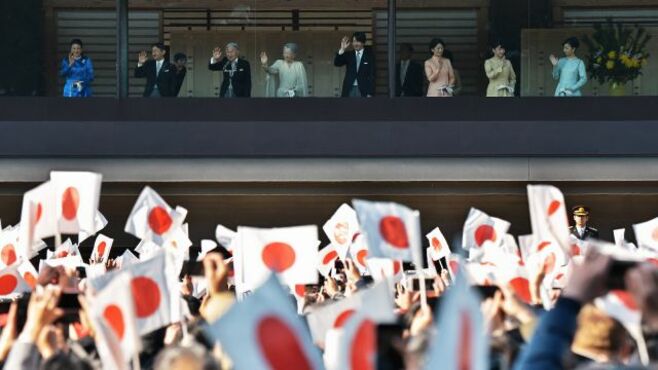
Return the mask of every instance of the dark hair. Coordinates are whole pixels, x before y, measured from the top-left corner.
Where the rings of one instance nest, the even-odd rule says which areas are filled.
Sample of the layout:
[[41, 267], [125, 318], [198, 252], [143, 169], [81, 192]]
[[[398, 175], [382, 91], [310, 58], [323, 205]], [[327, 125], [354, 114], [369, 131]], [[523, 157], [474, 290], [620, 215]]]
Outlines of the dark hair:
[[413, 53], [414, 49], [412, 44], [408, 43], [401, 43], [400, 45], [400, 49], [403, 50], [407, 51], [411, 53]]
[[580, 44], [578, 39], [575, 37], [570, 37], [563, 41], [562, 45], [569, 44], [572, 48], [576, 49], [578, 48]]
[[444, 42], [441, 38], [433, 38], [430, 43], [429, 46], [430, 53], [438, 44], [439, 44], [443, 45], [444, 49], [446, 48], [446, 44]]
[[352, 38], [362, 43], [366, 43], [367, 37], [366, 39], [366, 34], [363, 32], [358, 31], [353, 33]]
[[167, 50], [164, 44], [165, 43], [160, 42], [156, 42], [151, 45], [151, 47], [156, 47], [161, 50], [166, 52]]
[[77, 38], [73, 39], [72, 39], [70, 43], [70, 47], [71, 46], [76, 44], [81, 46], [79, 47], [83, 47], [83, 44], [81, 40]]
[[506, 47], [505, 43], [501, 40], [499, 39], [497, 39], [493, 41], [490, 46], [491, 46], [491, 49], [494, 49], [498, 47], [499, 46], [504, 49], [506, 48]]
[[179, 52], [174, 55], [174, 61], [187, 60], [187, 56], [183, 53]]

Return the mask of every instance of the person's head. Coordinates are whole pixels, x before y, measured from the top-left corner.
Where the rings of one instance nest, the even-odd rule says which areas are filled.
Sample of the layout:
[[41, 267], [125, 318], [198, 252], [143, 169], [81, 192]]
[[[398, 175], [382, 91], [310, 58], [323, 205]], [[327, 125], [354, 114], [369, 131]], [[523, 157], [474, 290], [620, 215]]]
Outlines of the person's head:
[[589, 304], [583, 307], [578, 316], [578, 325], [572, 345], [572, 351], [577, 354], [590, 358], [598, 362], [625, 362], [631, 354], [633, 349], [633, 341], [629, 334], [622, 324], [615, 320], [593, 305]]
[[187, 62], [187, 56], [183, 53], [179, 53], [181, 52], [174, 54], [174, 63], [176, 67], [180, 69], [181, 68], [185, 66]]
[[412, 58], [413, 52], [414, 51], [413, 46], [409, 43], [401, 43], [399, 53], [401, 61], [402, 60], [408, 60]]
[[506, 52], [505, 46], [501, 41], [497, 41], [493, 43], [492, 42], [491, 48], [492, 52], [495, 57], [502, 58], [505, 56]]
[[153, 59], [157, 61], [164, 59], [166, 52], [166, 48], [164, 44], [159, 42], [157, 43], [152, 44], [152, 48], [151, 50]]
[[225, 50], [227, 59], [232, 62], [238, 58], [239, 58], [240, 52], [239, 46], [236, 42], [231, 42], [226, 45]]
[[575, 37], [569, 37], [562, 43], [565, 56], [570, 57], [574, 55], [575, 55], [576, 51], [580, 44], [578, 39]]
[[208, 352], [199, 345], [195, 344], [191, 346], [174, 346], [168, 347], [163, 350], [157, 355], [153, 368], [155, 370], [173, 370], [177, 369], [186, 370], [219, 370], [220, 366]]
[[445, 48], [445, 44], [443, 40], [439, 38], [433, 38], [429, 45], [429, 49], [433, 56], [440, 57], [442, 57], [444, 53]]
[[292, 62], [295, 60], [298, 49], [299, 49], [297, 44], [293, 43], [286, 43], [283, 48], [283, 57], [284, 61], [288, 62]]
[[575, 222], [578, 227], [584, 227], [586, 226], [589, 219], [589, 208], [581, 205], [577, 206], [576, 206], [572, 208], [574, 222]]
[[76, 58], [80, 57], [82, 54], [83, 48], [83, 44], [81, 40], [79, 39], [72, 39], [70, 43], [70, 53]]
[[366, 39], [366, 34], [363, 32], [355, 32], [352, 36], [352, 45], [355, 50], [361, 50], [365, 47]]

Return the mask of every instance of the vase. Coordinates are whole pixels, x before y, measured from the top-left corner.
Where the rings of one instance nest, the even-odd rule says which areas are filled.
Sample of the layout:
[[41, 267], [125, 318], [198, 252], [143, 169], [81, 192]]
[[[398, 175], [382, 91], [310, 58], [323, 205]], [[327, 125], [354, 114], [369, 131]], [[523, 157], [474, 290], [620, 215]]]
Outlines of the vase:
[[613, 82], [610, 84], [609, 91], [609, 95], [617, 97], [622, 96], [626, 96], [626, 86], [624, 83], [618, 82]]

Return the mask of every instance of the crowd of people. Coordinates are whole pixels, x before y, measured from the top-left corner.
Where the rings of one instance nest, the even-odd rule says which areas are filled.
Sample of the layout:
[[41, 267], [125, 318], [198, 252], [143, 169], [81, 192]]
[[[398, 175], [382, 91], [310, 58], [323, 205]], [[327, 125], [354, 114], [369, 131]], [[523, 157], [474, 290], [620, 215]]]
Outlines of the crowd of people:
[[[396, 66], [396, 96], [411, 97], [450, 97], [459, 95], [462, 86], [458, 71], [453, 67], [453, 54], [442, 39], [436, 38], [429, 43], [428, 50], [431, 56], [424, 62], [424, 68], [413, 57], [414, 47], [408, 43], [401, 43], [399, 53], [400, 59]], [[350, 37], [344, 37], [334, 59], [335, 67], [345, 67], [345, 74], [342, 84], [341, 97], [371, 97], [375, 95], [376, 59], [371, 47], [366, 46], [366, 33], [356, 32]], [[173, 65], [169, 60], [164, 43], [154, 43], [151, 49], [151, 60], [145, 51], [140, 53], [134, 77], [146, 79], [143, 97], [174, 97], [178, 95], [186, 74], [186, 56], [180, 52], [175, 55]], [[260, 52], [260, 65], [266, 74], [266, 86], [264, 95], [268, 97], [309, 97], [307, 73], [304, 64], [296, 59], [299, 47], [296, 43], [288, 43], [283, 46], [282, 57], [271, 64], [266, 52]], [[219, 95], [224, 98], [250, 97], [252, 93], [252, 76], [250, 62], [241, 56], [239, 44], [230, 41], [224, 48], [215, 47], [208, 65], [208, 70], [221, 72], [223, 77]], [[564, 58], [559, 58], [551, 54], [549, 59], [553, 67], [553, 77], [558, 81], [554, 96], [580, 96], [582, 87], [588, 82], [584, 62], [575, 55], [580, 43], [574, 36], [563, 41]], [[61, 61], [60, 76], [66, 80], [62, 94], [67, 97], [87, 97], [92, 95], [91, 84], [94, 78], [92, 60], [82, 52], [82, 41], [74, 38], [71, 42], [70, 54]], [[505, 43], [496, 40], [491, 46], [492, 57], [484, 62], [484, 71], [489, 80], [486, 97], [513, 97], [517, 92], [517, 77], [511, 62], [506, 57]]]
[[[353, 201], [354, 209], [344, 203], [322, 228], [331, 244], [317, 252], [317, 226], [272, 229], [238, 228], [237, 232], [220, 225], [216, 229], [216, 241], [204, 240], [198, 253], [191, 253], [183, 207], [172, 208], [148, 186], [139, 196], [124, 230], [142, 239], [138, 247], [110, 252], [111, 239], [99, 234], [92, 251], [79, 250], [70, 240], [62, 244], [57, 230], [54, 248], [43, 255], [47, 245], [37, 238], [58, 229], [98, 232], [108, 221], [93, 212], [101, 188], [82, 188], [86, 174], [64, 172], [50, 178], [54, 189], [64, 189], [60, 209], [47, 203], [49, 182], [25, 194], [21, 225], [3, 228], [0, 240], [8, 244], [1, 248], [0, 293], [0, 360], [4, 369], [153, 369], [157, 370], [268, 369], [531, 369], [649, 369], [658, 358], [658, 256], [655, 238], [658, 223], [655, 219], [635, 228], [638, 247], [622, 239], [611, 245], [595, 240], [599, 232], [588, 225], [590, 209], [580, 205], [572, 208], [573, 227], [566, 226], [567, 214], [561, 193], [554, 187], [538, 186], [528, 192], [535, 239], [519, 237], [519, 246], [507, 232], [509, 223], [472, 208], [467, 217], [461, 246], [447, 243], [438, 228], [427, 234], [428, 247], [421, 263], [409, 249], [419, 243], [418, 213], [394, 203]], [[376, 257], [380, 252], [400, 256], [401, 260]], [[50, 231], [40, 221], [51, 216]], [[617, 306], [606, 304], [607, 297], [617, 298]], [[568, 237], [572, 246], [559, 245], [562, 238]], [[311, 276], [316, 283], [295, 284]], [[72, 204], [72, 194], [83, 201]], [[546, 233], [556, 239], [538, 238]]]

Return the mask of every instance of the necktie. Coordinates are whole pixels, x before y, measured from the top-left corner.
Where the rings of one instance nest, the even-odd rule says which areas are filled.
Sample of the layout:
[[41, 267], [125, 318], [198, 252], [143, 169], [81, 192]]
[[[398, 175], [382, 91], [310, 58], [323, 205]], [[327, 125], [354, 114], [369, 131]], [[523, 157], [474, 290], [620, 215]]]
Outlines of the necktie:
[[400, 82], [402, 84], [404, 84], [408, 67], [408, 65], [409, 61], [404, 61], [401, 63]]
[[360, 65], [361, 64], [361, 60], [362, 56], [361, 55], [362, 51], [357, 51], [356, 54], [356, 59], [357, 65], [356, 69], [358, 73]]
[[156, 64], [156, 76], [159, 75], [160, 70], [162, 66], [162, 61], [157, 61]]

